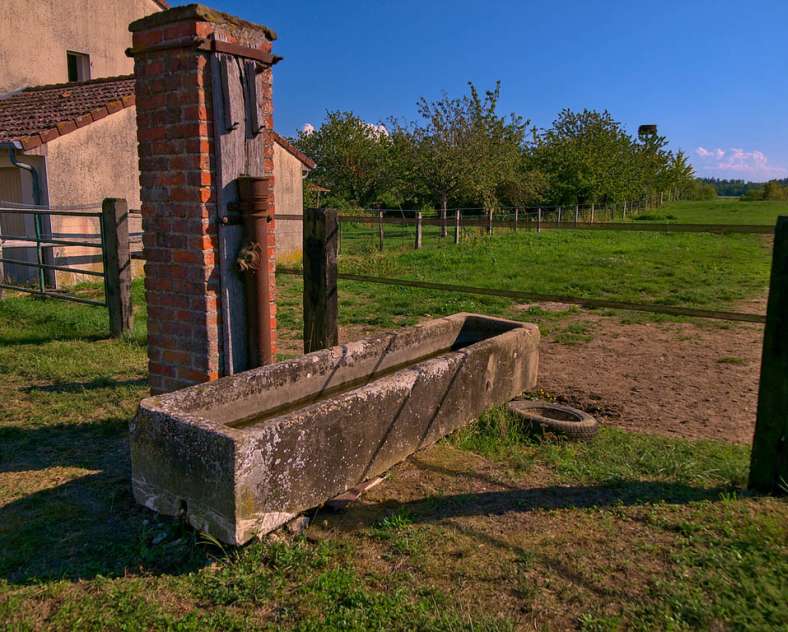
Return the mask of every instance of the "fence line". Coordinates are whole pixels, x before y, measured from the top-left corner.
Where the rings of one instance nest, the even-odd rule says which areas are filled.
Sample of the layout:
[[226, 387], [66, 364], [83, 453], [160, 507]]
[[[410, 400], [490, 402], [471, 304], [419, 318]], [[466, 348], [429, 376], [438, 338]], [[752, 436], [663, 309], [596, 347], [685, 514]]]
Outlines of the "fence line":
[[[609, 231], [693, 233], [704, 232], [723, 234], [732, 233], [761, 234], [774, 234], [774, 227], [769, 225], [749, 224], [701, 224], [679, 223], [622, 223], [618, 222], [586, 223], [552, 222], [541, 220], [539, 224], [540, 229]], [[344, 215], [337, 216], [339, 223], [405, 226], [443, 226], [443, 220], [434, 218], [408, 218]], [[488, 228], [488, 218], [461, 219], [461, 226], [468, 227]], [[303, 216], [295, 214], [275, 215], [275, 221], [303, 221]], [[495, 226], [503, 228], [520, 228], [513, 220], [500, 220]], [[454, 217], [445, 224], [450, 227], [454, 222]]]
[[[94, 207], [90, 205], [56, 208], [25, 205], [4, 202], [0, 203], [0, 214], [29, 215], [33, 217], [35, 235], [0, 235], [0, 288], [23, 292], [42, 297], [100, 306], [108, 308], [111, 335], [117, 337], [130, 330], [132, 325], [132, 311], [130, 290], [131, 276], [129, 249], [128, 211], [126, 201], [121, 199], [105, 199], [98, 210], [85, 210]], [[51, 230], [44, 231], [42, 219], [53, 216], [74, 217], [87, 217], [99, 220], [99, 231], [96, 239], [75, 240], [52, 237]], [[47, 273], [60, 271], [99, 277], [104, 279], [104, 299], [100, 301], [59, 291], [54, 288], [54, 275], [47, 279]], [[45, 250], [54, 246], [66, 246], [92, 248], [99, 251], [98, 257], [104, 263], [102, 272], [46, 262], [46, 258], [51, 258], [51, 251], [45, 254]], [[31, 267], [38, 270], [37, 287], [19, 285], [7, 282], [4, 265]], [[35, 249], [35, 262], [14, 259], [3, 256], [3, 247], [31, 247]]]
[[[345, 273], [338, 273], [336, 278], [344, 280], [460, 293], [509, 298], [526, 301], [566, 303], [585, 307], [618, 309], [632, 311], [637, 311], [720, 320], [759, 323], [765, 323], [765, 315], [742, 312], [733, 312], [721, 310], [710, 310], [654, 304], [646, 304], [598, 299], [490, 288], [485, 288], [452, 284], [439, 283]], [[299, 276], [303, 275], [303, 270], [290, 268], [278, 268], [277, 273]]]

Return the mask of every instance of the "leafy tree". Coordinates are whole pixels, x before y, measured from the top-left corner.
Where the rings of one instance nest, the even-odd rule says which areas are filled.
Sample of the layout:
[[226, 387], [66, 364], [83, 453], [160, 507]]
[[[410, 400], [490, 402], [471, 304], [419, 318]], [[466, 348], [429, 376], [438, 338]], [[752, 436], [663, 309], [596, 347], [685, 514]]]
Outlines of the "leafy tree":
[[[526, 140], [529, 121], [518, 114], [499, 115], [500, 83], [482, 93], [470, 82], [468, 94], [453, 99], [445, 94], [434, 102], [423, 98], [418, 101], [418, 119], [412, 123], [390, 119], [391, 134], [385, 127], [371, 125], [350, 112], [330, 112], [318, 130], [301, 133], [295, 144], [319, 163], [309, 179], [330, 189], [330, 201], [336, 204], [395, 207], [407, 204], [412, 208], [436, 205], [445, 220], [450, 205], [481, 206], [490, 211], [503, 204], [522, 206], [540, 203], [567, 205], [596, 203], [605, 204], [646, 199], [709, 196], [713, 185], [698, 183], [685, 153], [667, 151], [667, 139], [653, 132], [634, 138], [608, 112], [563, 110], [548, 130], [532, 130], [533, 141]], [[784, 189], [777, 183], [756, 195], [784, 196]]]
[[[405, 125], [393, 119], [394, 135], [398, 140], [403, 157], [402, 164], [412, 177], [412, 181], [422, 186], [439, 206], [441, 218], [446, 219], [449, 202], [456, 199], [463, 187], [465, 174], [470, 162], [469, 146], [470, 126], [467, 97], [450, 99], [445, 93], [442, 98], [431, 102], [422, 97], [417, 105], [421, 121]], [[446, 233], [443, 225], [442, 236]]]
[[690, 200], [709, 200], [717, 197], [717, 191], [713, 185], [700, 179], [694, 179], [681, 193], [681, 197]]
[[498, 193], [502, 187], [515, 185], [522, 174], [522, 159], [526, 130], [530, 122], [515, 113], [507, 117], [499, 116], [496, 111], [500, 93], [500, 82], [497, 82], [494, 90], [485, 91], [483, 98], [474, 85], [469, 82], [470, 94], [468, 101], [470, 118], [469, 159], [464, 177], [466, 193], [473, 199], [481, 203], [487, 211], [492, 211], [499, 203]]
[[634, 152], [632, 140], [607, 111], [601, 112], [587, 110], [577, 113], [565, 108], [559, 115], [550, 128], [538, 136], [534, 154], [535, 162], [547, 176], [549, 183], [548, 201], [557, 204], [583, 204], [624, 199], [632, 195], [633, 183], [637, 175], [637, 165], [632, 161]]
[[312, 181], [331, 189], [333, 195], [365, 207], [375, 204], [381, 195], [391, 192], [395, 185], [391, 164], [393, 159], [393, 141], [384, 126], [372, 126], [350, 112], [328, 112], [326, 120], [316, 131], [301, 131], [295, 143], [298, 148], [316, 161], [317, 166], [311, 175]]
[[756, 185], [749, 187], [742, 199], [749, 201], [765, 201], [770, 200], [775, 201], [788, 200], [788, 190], [777, 180], [772, 180], [762, 185]]

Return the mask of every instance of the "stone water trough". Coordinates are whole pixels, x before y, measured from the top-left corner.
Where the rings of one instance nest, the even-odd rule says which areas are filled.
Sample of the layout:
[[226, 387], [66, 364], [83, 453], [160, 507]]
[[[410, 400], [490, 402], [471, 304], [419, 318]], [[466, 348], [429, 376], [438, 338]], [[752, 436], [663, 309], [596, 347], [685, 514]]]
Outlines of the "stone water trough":
[[298, 515], [377, 475], [467, 423], [492, 405], [504, 403], [536, 385], [539, 335], [537, 326], [474, 314], [460, 313], [237, 374], [226, 378], [143, 400], [130, 428], [133, 488], [136, 501], [163, 514], [182, 515], [194, 526], [227, 543], [237, 545], [271, 531]]

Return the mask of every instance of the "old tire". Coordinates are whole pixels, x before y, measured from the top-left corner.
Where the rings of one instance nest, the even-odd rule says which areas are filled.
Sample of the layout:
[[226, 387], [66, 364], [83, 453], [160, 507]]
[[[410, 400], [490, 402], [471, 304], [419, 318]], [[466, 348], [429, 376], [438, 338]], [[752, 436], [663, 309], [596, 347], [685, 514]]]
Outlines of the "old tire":
[[517, 400], [509, 403], [508, 410], [529, 423], [538, 425], [544, 430], [557, 433], [574, 440], [589, 440], [597, 433], [599, 425], [597, 420], [586, 412], [567, 406], [539, 400]]

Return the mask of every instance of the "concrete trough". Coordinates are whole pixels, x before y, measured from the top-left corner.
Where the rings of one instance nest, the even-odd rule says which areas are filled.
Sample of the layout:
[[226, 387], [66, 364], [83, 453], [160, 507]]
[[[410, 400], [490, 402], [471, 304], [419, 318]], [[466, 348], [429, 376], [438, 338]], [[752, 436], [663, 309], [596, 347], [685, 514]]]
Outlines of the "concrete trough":
[[335, 347], [167, 394], [144, 399], [130, 429], [133, 492], [138, 502], [165, 515], [184, 515], [195, 528], [204, 530], [224, 542], [237, 545], [271, 531], [306, 510], [319, 505], [363, 481], [380, 474], [417, 451], [466, 424], [490, 406], [506, 402], [536, 385], [539, 335], [537, 326], [479, 315], [462, 313]]

